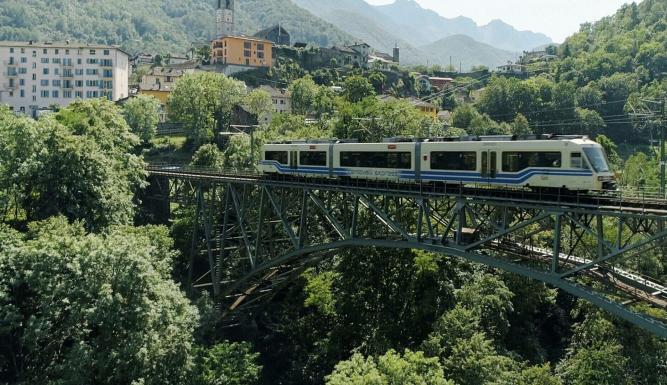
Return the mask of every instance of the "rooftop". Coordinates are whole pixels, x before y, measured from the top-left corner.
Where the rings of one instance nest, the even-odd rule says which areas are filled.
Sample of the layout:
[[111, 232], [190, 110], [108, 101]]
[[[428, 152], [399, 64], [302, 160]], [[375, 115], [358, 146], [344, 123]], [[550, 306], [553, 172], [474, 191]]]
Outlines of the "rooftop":
[[89, 49], [112, 49], [117, 50], [129, 56], [129, 53], [118, 46], [114, 45], [91, 44], [67, 41], [63, 42], [37, 41], [0, 41], [0, 47], [25, 47], [48, 48], [58, 48]]

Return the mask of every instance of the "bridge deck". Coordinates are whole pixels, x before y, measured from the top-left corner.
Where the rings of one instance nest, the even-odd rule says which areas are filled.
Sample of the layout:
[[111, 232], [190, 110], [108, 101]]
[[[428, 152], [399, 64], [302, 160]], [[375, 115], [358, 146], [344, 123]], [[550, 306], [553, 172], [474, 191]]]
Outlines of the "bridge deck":
[[147, 171], [152, 175], [194, 181], [264, 185], [294, 188], [304, 188], [314, 190], [322, 190], [367, 193], [380, 193], [390, 196], [416, 196], [426, 199], [449, 197], [461, 197], [507, 204], [517, 204], [540, 207], [566, 208], [609, 213], [622, 213], [626, 215], [634, 214], [644, 216], [667, 217], [667, 199], [661, 199], [655, 194], [641, 191], [577, 192], [531, 190], [492, 185], [439, 184], [425, 183], [400, 183], [381, 181], [349, 179], [307, 178], [284, 175], [266, 175], [258, 172], [225, 170], [219, 171], [172, 166], [150, 165]]

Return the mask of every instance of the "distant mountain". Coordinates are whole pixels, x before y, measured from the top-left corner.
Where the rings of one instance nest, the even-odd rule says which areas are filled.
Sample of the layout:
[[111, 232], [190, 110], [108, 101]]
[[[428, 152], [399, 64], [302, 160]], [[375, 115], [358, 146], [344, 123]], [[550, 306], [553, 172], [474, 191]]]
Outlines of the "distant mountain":
[[[119, 45], [131, 52], [143, 51], [165, 53], [185, 53], [194, 44], [206, 44], [214, 35], [215, 28], [214, 7], [217, 0], [114, 0], [94, 1], [72, 0], [2, 0], [0, 8], [0, 40], [66, 40]], [[296, 5], [289, 0], [244, 0], [238, 2], [237, 17], [237, 33], [252, 34], [261, 29], [280, 23], [291, 32], [293, 40], [327, 46], [354, 41], [353, 37]]]
[[422, 8], [415, 0], [397, 0], [393, 3], [388, 5], [374, 7], [383, 15], [392, 22], [401, 25], [403, 29], [407, 28], [416, 31], [412, 36], [419, 39], [424, 45], [452, 35], [465, 35], [494, 47], [514, 52], [519, 52], [532, 49], [538, 46], [548, 44], [553, 41], [544, 34], [527, 31], [519, 31], [510, 25], [499, 20], [495, 20], [484, 26], [479, 26], [471, 19], [465, 17], [445, 18], [433, 11]]
[[430, 63], [449, 64], [450, 55], [452, 55], [453, 64], [457, 69], [461, 64], [464, 70], [465, 70], [477, 65], [483, 65], [492, 68], [504, 64], [508, 61], [515, 59], [514, 54], [508, 51], [502, 50], [477, 41], [465, 35], [453, 35], [437, 41], [425, 46], [419, 47], [420, 50]]
[[[403, 24], [384, 14], [379, 7], [372, 6], [362, 0], [341, 0], [333, 1], [311, 0], [293, 0], [295, 4], [307, 10], [378, 50], [390, 53], [396, 43], [401, 47], [401, 62], [408, 65], [421, 64], [432, 64], [449, 65], [451, 56], [457, 67], [461, 61], [465, 71], [476, 65], [496, 66], [514, 58], [513, 54], [476, 41], [469, 37], [454, 33], [448, 33], [442, 38], [433, 39], [435, 27], [422, 29]], [[424, 25], [433, 26], [442, 18], [434, 12], [423, 10]], [[467, 25], [471, 28], [477, 28], [473, 21], [463, 18], [453, 19], [458, 29]], [[397, 5], [407, 5], [402, 0]]]

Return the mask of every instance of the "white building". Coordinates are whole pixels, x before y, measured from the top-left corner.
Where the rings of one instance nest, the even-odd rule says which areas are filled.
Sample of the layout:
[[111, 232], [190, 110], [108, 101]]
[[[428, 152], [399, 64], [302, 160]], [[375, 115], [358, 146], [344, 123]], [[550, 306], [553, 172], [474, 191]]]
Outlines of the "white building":
[[67, 42], [62, 43], [38, 42], [21, 42], [1, 41], [0, 46], [0, 104], [6, 104], [14, 111], [36, 116], [36, 111], [47, 108], [52, 105], [66, 106], [77, 99], [105, 98], [116, 101], [127, 97], [129, 92], [128, 86], [129, 76], [129, 58], [127, 53], [113, 46], [79, 44]]
[[267, 86], [259, 86], [260, 89], [267, 92], [271, 97], [273, 109], [271, 113], [266, 116], [262, 117], [263, 122], [269, 124], [272, 120], [274, 114], [287, 114], [291, 113], [291, 96], [290, 92], [286, 89], [279, 89]]

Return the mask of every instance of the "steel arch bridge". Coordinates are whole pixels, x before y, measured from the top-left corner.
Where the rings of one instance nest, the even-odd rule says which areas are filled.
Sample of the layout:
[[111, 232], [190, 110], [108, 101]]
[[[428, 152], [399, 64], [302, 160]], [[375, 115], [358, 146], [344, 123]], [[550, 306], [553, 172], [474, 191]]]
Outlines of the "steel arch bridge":
[[458, 257], [541, 281], [588, 301], [613, 314], [662, 338], [667, 338], [667, 324], [643, 312], [648, 306], [667, 311], [667, 286], [659, 281], [664, 269], [659, 261], [665, 261], [667, 238], [667, 201], [619, 195], [566, 195], [493, 188], [483, 186], [398, 184], [362, 181], [269, 177], [253, 172], [222, 172], [151, 165], [150, 203], [159, 205], [166, 216], [175, 204], [188, 204], [195, 209], [188, 277], [190, 289], [209, 290], [222, 306], [224, 324], [235, 325], [241, 314], [251, 314], [309, 267], [345, 249], [365, 247], [401, 249], [416, 249]]

